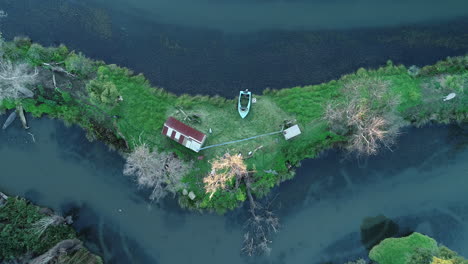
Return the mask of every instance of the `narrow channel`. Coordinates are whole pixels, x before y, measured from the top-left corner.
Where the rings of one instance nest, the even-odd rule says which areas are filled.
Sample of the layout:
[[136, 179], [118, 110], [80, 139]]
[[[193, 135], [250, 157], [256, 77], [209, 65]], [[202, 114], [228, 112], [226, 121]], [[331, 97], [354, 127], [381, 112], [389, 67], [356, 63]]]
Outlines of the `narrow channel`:
[[[283, 226], [274, 240], [272, 254], [257, 260], [267, 263], [318, 263], [322, 261], [344, 261], [354, 257], [365, 256], [366, 252], [360, 241], [360, 225], [365, 217], [382, 214], [394, 220], [399, 226], [400, 232], [421, 231], [462, 254], [468, 255], [468, 248], [465, 243], [468, 236], [468, 204], [466, 194], [468, 163], [467, 128], [452, 125], [405, 129], [396, 148], [365, 160], [348, 157], [336, 150], [327, 151], [318, 158], [304, 161], [295, 180], [284, 183], [273, 192], [274, 207], [279, 211]], [[83, 131], [76, 127], [67, 127], [60, 121], [43, 118], [29, 121], [36, 143], [17, 121], [0, 136], [0, 158], [1, 162], [0, 189], [12, 195], [24, 196], [39, 204], [50, 207], [62, 213], [75, 213], [75, 225], [85, 238], [90, 248], [103, 255], [107, 263], [248, 263], [255, 260], [244, 258], [239, 254], [245, 210], [240, 209], [223, 216], [182, 211], [170, 197], [159, 206], [149, 203], [143, 190], [138, 191], [132, 181], [121, 173], [123, 162], [121, 157], [99, 142], [88, 142]]]

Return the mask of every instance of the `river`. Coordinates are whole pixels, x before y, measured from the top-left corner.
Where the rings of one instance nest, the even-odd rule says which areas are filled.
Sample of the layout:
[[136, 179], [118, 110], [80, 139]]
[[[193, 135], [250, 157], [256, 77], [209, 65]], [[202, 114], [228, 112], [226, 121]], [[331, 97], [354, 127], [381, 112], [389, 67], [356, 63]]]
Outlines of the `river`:
[[410, 1], [380, 0], [336, 0], [332, 1], [314, 0], [196, 0], [40, 0], [0, 0], [0, 8], [9, 14], [7, 18], [0, 18], [0, 29], [8, 40], [18, 35], [30, 36], [32, 40], [47, 46], [62, 43], [93, 58], [128, 67], [148, 77], [153, 84], [176, 93], [220, 95], [227, 97], [233, 97], [246, 88], [258, 93], [268, 87], [275, 89], [321, 83], [355, 71], [360, 67], [375, 68], [385, 64], [389, 59], [409, 66], [415, 64], [419, 66], [431, 64], [446, 57], [464, 54], [468, 51], [468, 3], [464, 0], [414, 0]]
[[159, 205], [149, 203], [143, 190], [138, 191], [130, 178], [122, 175], [123, 159], [100, 142], [88, 142], [82, 130], [76, 127], [66, 127], [62, 122], [43, 118], [29, 121], [36, 143], [21, 127], [20, 122], [16, 122], [0, 135], [0, 189], [10, 194], [24, 196], [39, 204], [50, 207], [62, 213], [73, 213], [76, 219], [75, 226], [85, 238], [88, 246], [101, 254], [110, 263], [314, 263], [333, 260], [340, 264], [347, 259], [367, 255], [361, 243], [359, 227], [365, 217], [383, 214], [398, 223], [401, 233], [419, 231], [432, 236], [440, 242], [468, 257], [468, 202], [466, 195], [468, 168], [467, 127], [451, 126], [433, 126], [405, 129], [396, 148], [367, 159], [346, 158], [341, 152], [334, 150], [327, 151], [318, 158], [304, 161], [295, 179], [284, 183], [273, 191], [274, 206], [282, 222], [281, 232], [274, 237], [271, 256], [248, 260], [239, 254], [242, 238], [242, 224], [245, 219], [245, 210], [241, 208], [224, 216], [182, 211], [171, 197]]
[[[318, 158], [304, 161], [295, 179], [284, 183], [273, 191], [274, 207], [281, 219], [282, 230], [274, 237], [271, 256], [249, 259], [239, 255], [242, 238], [242, 225], [247, 214], [242, 208], [223, 216], [182, 211], [170, 197], [160, 205], [148, 203], [145, 190], [137, 190], [131, 179], [122, 175], [123, 159], [99, 142], [88, 143], [82, 130], [76, 127], [66, 127], [59, 121], [42, 118], [29, 121], [36, 143], [16, 122], [6, 131], [0, 131], [0, 189], [11, 195], [24, 196], [41, 205], [50, 207], [62, 213], [74, 213], [75, 225], [90, 248], [103, 256], [107, 263], [273, 263], [319, 263], [327, 261], [341, 262], [368, 255], [360, 240], [360, 225], [365, 217], [383, 214], [397, 223], [401, 234], [419, 230], [468, 257], [468, 202], [466, 195], [468, 168], [467, 129], [452, 125], [405, 129], [393, 151], [388, 150], [368, 159], [351, 158], [336, 150], [327, 151]], [[84, 0], [0, 0], [0, 9], [8, 12], [8, 17], [0, 19], [0, 29], [7, 40], [19, 35], [27, 35], [43, 45], [64, 44], [91, 57], [122, 65], [143, 73], [155, 84], [178, 94], [184, 93], [235, 96], [240, 88], [260, 92], [267, 87], [280, 88], [325, 82], [363, 67], [378, 67], [390, 59], [397, 63], [427, 65], [446, 57], [465, 54], [468, 50], [468, 8], [465, 0], [434, 1], [352, 1], [256, 0], [191, 1], [183, 0], [162, 1]]]

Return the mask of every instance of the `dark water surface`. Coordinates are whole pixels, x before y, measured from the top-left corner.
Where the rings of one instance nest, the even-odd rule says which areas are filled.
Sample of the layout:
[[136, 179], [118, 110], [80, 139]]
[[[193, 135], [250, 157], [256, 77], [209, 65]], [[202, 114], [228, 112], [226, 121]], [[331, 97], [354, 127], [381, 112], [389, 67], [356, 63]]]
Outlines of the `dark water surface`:
[[[283, 224], [282, 231], [275, 237], [271, 256], [257, 259], [246, 259], [239, 255], [245, 210], [240, 209], [222, 216], [181, 211], [173, 200], [167, 200], [160, 206], [149, 204], [130, 179], [122, 175], [123, 160], [100, 143], [88, 143], [81, 129], [64, 127], [61, 122], [42, 119], [31, 121], [31, 131], [35, 136], [36, 142], [16, 123], [6, 131], [0, 131], [0, 189], [10, 194], [25, 196], [37, 203], [65, 213], [73, 212], [77, 218], [75, 225], [85, 237], [89, 246], [104, 256], [109, 263], [273, 263], [315, 263], [333, 260], [340, 264], [350, 258], [368, 255], [361, 243], [359, 226], [365, 217], [383, 214], [398, 223], [400, 235], [416, 230], [432, 236], [449, 247], [468, 257], [468, 201], [466, 197], [468, 170], [467, 128], [454, 126], [407, 129], [395, 149], [365, 160], [345, 159], [340, 152], [328, 151], [321, 158], [304, 161], [294, 180], [285, 183], [274, 191], [276, 208]], [[376, 67], [390, 60], [407, 65], [426, 65], [449, 56], [461, 55], [468, 52], [468, 2], [464, 0], [437, 1], [433, 0], [396, 1], [344, 0], [324, 1], [282, 0], [209, 0], [135, 1], [113, 0], [0, 0], [0, 8], [8, 12], [8, 18], [0, 18], [0, 29], [6, 38], [25, 34], [43, 45], [57, 45], [62, 43], [91, 57], [122, 65], [143, 73], [155, 84], [176, 93], [235, 96], [238, 90], [248, 88], [258, 93], [267, 87], [280, 88], [318, 83], [334, 79], [363, 67]]]
[[177, 93], [220, 95], [231, 97], [237, 95], [238, 90], [247, 88], [255, 92], [260, 92], [266, 88], [281, 88], [319, 83], [337, 78], [344, 74], [354, 72], [360, 67], [379, 67], [390, 59], [396, 63], [426, 65], [449, 56], [461, 55], [468, 52], [468, 0], [417, 0], [407, 1], [337, 0], [333, 1], [273, 0], [221, 0], [134, 0], [0, 0], [0, 8], [8, 12], [9, 16], [0, 20], [0, 29], [9, 40], [18, 35], [28, 35], [35, 41], [45, 45], [56, 45], [63, 43], [94, 58], [128, 67], [138, 72], [142, 72], [156, 85]]
[[149, 204], [130, 179], [122, 175], [123, 160], [101, 143], [89, 143], [80, 128], [66, 128], [61, 122], [47, 119], [36, 120], [29, 122], [36, 141], [20, 127], [19, 121], [0, 134], [0, 190], [15, 195], [24, 196], [41, 205], [48, 206], [63, 213], [75, 212], [76, 220], [75, 225], [85, 237], [89, 247], [103, 255], [109, 263], [315, 263], [334, 260], [340, 263], [347, 259], [367, 254], [360, 241], [359, 228], [364, 217], [384, 214], [399, 224], [400, 234], [416, 230], [432, 236], [442, 243], [468, 256], [468, 201], [466, 197], [468, 170], [468, 130], [455, 126], [440, 127], [432, 126], [419, 129], [406, 129], [393, 152], [388, 151], [366, 160], [346, 159], [338, 152], [330, 150], [317, 159], [304, 161], [295, 179], [283, 184], [272, 193], [277, 195], [274, 205], [282, 220], [282, 231], [274, 238], [272, 256], [247, 260], [239, 254], [242, 236], [241, 228], [245, 217], [245, 210], [240, 209], [223, 216], [185, 212], [179, 209], [175, 202], [169, 199], [160, 206]]

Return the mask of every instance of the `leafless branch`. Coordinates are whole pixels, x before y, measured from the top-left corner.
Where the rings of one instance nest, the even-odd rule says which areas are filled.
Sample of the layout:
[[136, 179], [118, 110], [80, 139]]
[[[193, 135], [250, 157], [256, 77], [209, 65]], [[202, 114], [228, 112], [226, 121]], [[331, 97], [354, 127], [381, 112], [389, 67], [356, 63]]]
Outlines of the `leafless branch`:
[[25, 97], [33, 97], [34, 93], [28, 88], [36, 82], [38, 74], [38, 69], [34, 68], [33, 72], [29, 65], [23, 63], [17, 64], [11, 62], [7, 60], [0, 60], [0, 100], [7, 99], [15, 99]]
[[239, 155], [230, 155], [228, 152], [221, 157], [216, 159], [211, 162], [212, 169], [209, 175], [206, 176], [203, 180], [205, 185], [205, 189], [206, 193], [210, 193], [210, 200], [214, 194], [218, 190], [226, 188], [228, 182], [232, 179], [236, 178], [236, 187], [238, 187], [240, 181], [244, 176], [248, 174], [247, 166], [245, 164], [242, 157]]
[[396, 109], [399, 103], [399, 98], [390, 92], [390, 83], [376, 78], [372, 79], [366, 79], [352, 80], [345, 84], [343, 89], [344, 99], [342, 97], [339, 101], [329, 102], [325, 107], [325, 119], [328, 123], [331, 130], [338, 134], [350, 137], [346, 146], [350, 152], [356, 152], [359, 154], [371, 155], [376, 154], [381, 145], [390, 148], [398, 134], [398, 129], [402, 121]]
[[191, 166], [191, 165], [179, 159], [172, 153], [158, 152], [156, 150], [151, 152], [147, 145], [143, 143], [143, 144], [137, 146], [133, 152], [128, 157], [123, 171], [124, 175], [135, 176], [139, 187], [153, 188], [149, 199], [157, 201], [166, 196], [168, 192], [174, 194], [182, 187], [181, 178], [187, 173]]

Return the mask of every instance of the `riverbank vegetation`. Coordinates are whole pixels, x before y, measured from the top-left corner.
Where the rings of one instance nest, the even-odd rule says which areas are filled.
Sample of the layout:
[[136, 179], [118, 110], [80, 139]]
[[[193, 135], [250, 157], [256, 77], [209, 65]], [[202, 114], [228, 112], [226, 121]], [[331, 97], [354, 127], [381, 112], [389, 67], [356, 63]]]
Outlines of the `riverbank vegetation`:
[[77, 235], [69, 224], [71, 220], [54, 214], [48, 209], [38, 207], [21, 198], [8, 197], [3, 205], [0, 205], [0, 263], [32, 263], [36, 264], [57, 263], [69, 264], [76, 263], [82, 263], [95, 264], [102, 263], [100, 258], [92, 254], [84, 248], [81, 242], [77, 239]]
[[[455, 252], [444, 246], [439, 244], [433, 239], [425, 235], [418, 233], [413, 233], [407, 237], [395, 238], [387, 238], [374, 247], [369, 254], [369, 258], [374, 262], [380, 264], [464, 264], [468, 263], [468, 260], [460, 256]], [[348, 264], [365, 264], [368, 262], [362, 259], [361, 260], [345, 263]]]
[[[275, 186], [294, 176], [294, 167], [300, 165], [301, 160], [314, 157], [327, 148], [338, 146], [361, 155], [373, 155], [383, 147], [391, 148], [401, 126], [412, 124], [419, 125], [432, 121], [445, 123], [452, 122], [467, 122], [468, 98], [465, 91], [468, 83], [468, 56], [450, 58], [422, 68], [393, 65], [390, 61], [382, 68], [370, 70], [363, 69], [327, 83], [277, 90], [265, 90], [262, 95], [254, 95], [256, 101], [246, 119], [239, 118], [236, 100], [217, 97], [181, 95], [177, 96], [163, 89], [152, 87], [142, 74], [135, 75], [131, 70], [90, 59], [63, 46], [45, 48], [25, 38], [16, 38], [9, 42], [0, 40], [0, 53], [3, 65], [0, 74], [0, 93], [14, 91], [0, 100], [0, 110], [23, 109], [36, 117], [44, 115], [61, 119], [70, 124], [78, 124], [88, 132], [88, 138], [102, 140], [120, 151], [127, 159], [126, 174], [136, 175], [138, 183], [153, 189], [152, 197], [156, 200], [168, 193], [177, 193], [180, 205], [186, 208], [202, 210], [214, 210], [220, 213], [236, 208], [251, 195], [261, 199]], [[234, 144], [202, 150], [196, 153], [160, 134], [163, 124], [170, 115], [209, 135], [205, 145], [212, 145], [281, 130], [297, 123], [303, 133], [287, 142], [280, 133]], [[212, 166], [227, 156], [240, 157], [248, 172], [229, 179], [218, 188], [209, 188], [213, 170], [220, 172]], [[455, 93], [456, 97], [448, 101], [443, 100], [449, 93]]]
[[[182, 177], [177, 192], [181, 194], [184, 189], [195, 194], [194, 200], [182, 195], [179, 200], [184, 207], [206, 209], [214, 209], [220, 212], [237, 207], [247, 197], [244, 189], [241, 194], [223, 188], [213, 194], [205, 192], [203, 180], [211, 170], [210, 162], [226, 154], [241, 154], [249, 171], [255, 171], [251, 189], [255, 195], [263, 196], [275, 185], [294, 176], [292, 167], [299, 164], [302, 159], [316, 156], [320, 151], [333, 146], [342, 146], [359, 154], [374, 154], [383, 146], [390, 147], [396, 137], [401, 126], [409, 124], [422, 124], [429, 121], [448, 122], [465, 122], [467, 117], [467, 97], [465, 91], [468, 81], [468, 56], [449, 58], [434, 65], [410, 70], [401, 65], [395, 66], [390, 62], [385, 66], [375, 70], [359, 69], [356, 73], [322, 84], [271, 91], [266, 89], [263, 95], [255, 95], [257, 101], [248, 117], [244, 121], [238, 117], [235, 100], [216, 97], [182, 95], [176, 96], [162, 89], [152, 87], [142, 74], [136, 75], [130, 70], [92, 60], [63, 46], [45, 48], [25, 38], [18, 38], [10, 42], [2, 41], [3, 71], [1, 84], [2, 94], [6, 94], [0, 105], [3, 110], [16, 108], [19, 104], [27, 111], [38, 117], [46, 114], [81, 126], [87, 130], [90, 139], [100, 139], [129, 154], [143, 143], [152, 151], [172, 153], [182, 162], [193, 162], [193, 169]], [[162, 125], [168, 116], [173, 116], [208, 135], [206, 146], [281, 130], [286, 123], [298, 124], [303, 132], [299, 137], [287, 141], [279, 134], [201, 151], [196, 153], [161, 135]], [[450, 101], [443, 101], [444, 96], [453, 92], [458, 95]], [[3, 91], [16, 91], [14, 95]]]

